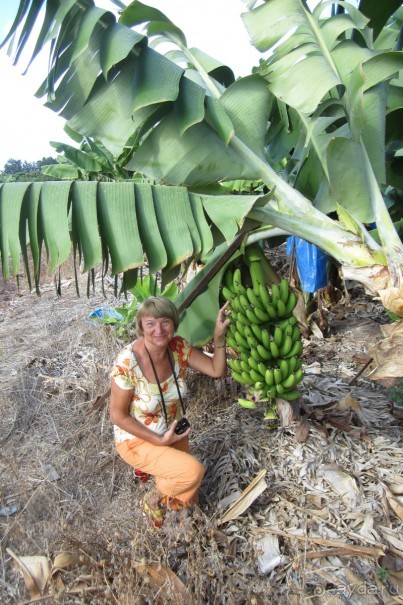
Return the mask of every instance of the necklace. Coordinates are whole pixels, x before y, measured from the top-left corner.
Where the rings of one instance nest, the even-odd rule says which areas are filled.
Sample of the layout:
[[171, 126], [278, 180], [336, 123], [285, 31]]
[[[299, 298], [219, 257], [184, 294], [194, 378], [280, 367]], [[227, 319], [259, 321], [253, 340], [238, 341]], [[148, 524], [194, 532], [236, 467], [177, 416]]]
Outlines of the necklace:
[[[153, 371], [159, 390], [166, 424], [168, 425], [168, 421], [165, 401], [164, 398], [161, 386], [152, 357], [145, 344], [144, 343], [144, 347], [150, 360]], [[169, 354], [168, 348], [167, 353], [169, 364], [170, 365], [175, 382], [183, 414], [185, 414], [185, 408], [182, 397], [180, 391], [173, 363]]]

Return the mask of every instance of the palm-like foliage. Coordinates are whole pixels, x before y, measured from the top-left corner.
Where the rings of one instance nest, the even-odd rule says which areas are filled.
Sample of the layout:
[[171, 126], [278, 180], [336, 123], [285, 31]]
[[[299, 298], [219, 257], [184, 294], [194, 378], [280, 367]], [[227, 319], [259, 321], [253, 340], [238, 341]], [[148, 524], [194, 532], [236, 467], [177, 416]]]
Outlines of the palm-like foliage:
[[[382, 197], [389, 192], [385, 158], [386, 117], [401, 111], [403, 98], [399, 73], [403, 66], [401, 49], [392, 51], [399, 38], [398, 17], [379, 34], [375, 45], [366, 17], [348, 2], [338, 2], [346, 11], [332, 17], [323, 17], [324, 1], [312, 13], [302, 0], [270, 0], [255, 8], [253, 1], [242, 17], [257, 49], [272, 51], [253, 75], [234, 81], [232, 71], [197, 49], [187, 49], [185, 35], [161, 12], [136, 1], [122, 9], [118, 23], [112, 13], [95, 7], [92, 0], [47, 0], [45, 18], [34, 49], [35, 56], [47, 41], [52, 40], [49, 73], [37, 95], [47, 94], [47, 105], [66, 119], [69, 130], [99, 144], [116, 157], [126, 152], [126, 168], [174, 187], [139, 187], [131, 183], [63, 183], [15, 189], [3, 185], [0, 204], [1, 219], [0, 244], [4, 272], [7, 276], [9, 252], [16, 272], [20, 247], [24, 250], [27, 240], [25, 225], [29, 225], [29, 239], [34, 248], [43, 240], [51, 256], [53, 267], [63, 261], [69, 249], [69, 229], [75, 246], [83, 253], [85, 270], [111, 255], [113, 272], [133, 270], [147, 260], [152, 270], [163, 269], [167, 280], [182, 262], [205, 255], [224, 239], [231, 240], [237, 232], [277, 227], [313, 242], [337, 259], [348, 274], [372, 287], [373, 291], [402, 284], [403, 249]], [[233, 179], [261, 179], [271, 191], [269, 196], [205, 196], [206, 186]], [[17, 61], [39, 15], [39, 3], [22, 0], [10, 36], [17, 35], [16, 56]], [[389, 9], [372, 18], [379, 30], [396, 8], [396, 2], [385, 2]], [[376, 221], [382, 246], [374, 241], [362, 223]], [[159, 42], [168, 40], [176, 47], [165, 56], [156, 51]], [[393, 140], [395, 157], [401, 150], [390, 119], [389, 140]], [[339, 220], [332, 220], [327, 213], [337, 209]], [[133, 29], [146, 24], [146, 35]], [[367, 14], [371, 13], [371, 2], [365, 2]], [[275, 165], [287, 168], [279, 175]], [[43, 225], [51, 219], [52, 229]]]

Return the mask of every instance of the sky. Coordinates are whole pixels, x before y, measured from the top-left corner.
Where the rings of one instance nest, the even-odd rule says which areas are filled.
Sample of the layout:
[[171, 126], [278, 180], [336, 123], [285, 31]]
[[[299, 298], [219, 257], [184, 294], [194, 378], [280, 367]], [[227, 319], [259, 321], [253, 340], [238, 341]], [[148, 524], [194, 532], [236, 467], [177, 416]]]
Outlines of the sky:
[[[45, 52], [36, 59], [26, 75], [22, 75], [27, 63], [24, 59], [14, 66], [6, 53], [6, 49], [0, 49], [0, 170], [4, 169], [4, 165], [10, 158], [32, 162], [50, 156], [56, 157], [56, 152], [48, 141], [56, 141], [74, 144], [63, 131], [65, 121], [52, 111], [44, 106], [45, 99], [38, 99], [34, 96], [46, 75], [47, 56]], [[240, 15], [245, 11], [245, 4], [240, 0], [142, 0], [147, 4], [151, 5], [161, 10], [178, 26], [183, 30], [189, 47], [195, 46], [232, 68], [236, 77], [250, 74], [253, 66], [257, 64], [260, 56], [257, 50], [251, 45]], [[3, 0], [0, 13], [0, 39], [2, 40], [11, 26], [19, 4], [18, 0]], [[94, 0], [97, 6], [111, 8], [111, 4], [106, 0]]]

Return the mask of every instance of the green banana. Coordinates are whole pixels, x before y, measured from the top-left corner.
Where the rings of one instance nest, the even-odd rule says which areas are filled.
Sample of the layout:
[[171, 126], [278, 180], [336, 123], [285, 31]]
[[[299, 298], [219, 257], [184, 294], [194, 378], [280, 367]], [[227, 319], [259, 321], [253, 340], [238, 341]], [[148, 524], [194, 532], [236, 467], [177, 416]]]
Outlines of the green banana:
[[257, 370], [264, 378], [265, 374], [267, 368], [267, 365], [262, 362], [259, 362], [258, 365], [258, 370]]
[[286, 357], [291, 350], [292, 346], [293, 346], [293, 342], [291, 337], [286, 335], [284, 339], [283, 343], [279, 350], [279, 355], [282, 357]]
[[302, 363], [303, 363], [301, 358], [295, 357], [296, 361], [296, 363], [294, 371], [296, 371], [302, 368]]
[[279, 326], [275, 326], [273, 334], [273, 337], [274, 341], [279, 348], [281, 347], [283, 340], [284, 335], [282, 330]]
[[282, 380], [286, 379], [289, 374], [291, 373], [290, 368], [290, 362], [285, 359], [279, 359], [279, 363], [278, 361], [280, 371], [281, 371]]
[[293, 326], [297, 324], [298, 320], [297, 319], [294, 315], [290, 315], [292, 316], [286, 318], [277, 323], [282, 328], [283, 328], [288, 325], [289, 325]]
[[260, 286], [259, 291], [259, 295], [261, 303], [261, 307], [265, 312], [269, 314], [271, 319], [273, 320], [277, 319], [277, 313], [275, 308], [270, 297], [269, 292], [265, 286]]
[[266, 350], [269, 350], [270, 346], [270, 341], [271, 341], [269, 332], [267, 329], [263, 328], [261, 329], [262, 343], [263, 345]]
[[249, 301], [250, 305], [261, 308], [262, 306], [261, 302], [258, 298], [254, 292], [252, 288], [247, 288], [246, 293], [246, 295]]
[[232, 302], [233, 299], [235, 295], [232, 290], [231, 290], [224, 285], [222, 288], [221, 292], [225, 300], [228, 301]]
[[244, 324], [243, 326], [245, 337], [249, 336], [255, 340], [257, 340], [254, 334], [251, 329], [251, 325], [249, 324]]
[[239, 300], [241, 307], [244, 311], [249, 308], [251, 307], [250, 303], [246, 295], [246, 294], [241, 293], [240, 295], [239, 293]]
[[258, 344], [260, 345], [257, 345], [256, 350], [260, 357], [260, 360], [267, 361], [271, 360], [272, 358], [271, 352], [262, 345]]
[[241, 270], [238, 266], [233, 272], [233, 288], [232, 288], [235, 292], [240, 293], [239, 286], [243, 287], [242, 284], [242, 279]]
[[[258, 362], [262, 361], [262, 357], [257, 350], [257, 348], [253, 348], [250, 350], [250, 354], [252, 358]], [[262, 345], [257, 345], [260, 346]]]
[[279, 287], [280, 299], [286, 304], [288, 300], [289, 296], [289, 283], [287, 279], [283, 278], [282, 278], [280, 282]]
[[230, 336], [226, 336], [228, 337], [226, 338], [228, 346], [232, 348], [233, 349], [237, 350], [238, 348], [238, 344], [234, 338], [235, 337]]
[[242, 324], [249, 325], [250, 323], [250, 321], [242, 311], [239, 311], [236, 315], [236, 319], [242, 323]]
[[[235, 323], [236, 331], [241, 334], [241, 336], [245, 338], [246, 336], [244, 328], [246, 327], [246, 324], [243, 324], [238, 320], [237, 319]], [[235, 333], [234, 331], [234, 335], [235, 337]]]
[[[292, 358], [288, 359], [288, 374], [290, 374], [294, 372], [297, 368], [297, 357], [290, 357]], [[281, 361], [285, 361], [287, 364], [287, 360], [285, 359]]]
[[295, 342], [301, 338], [301, 331], [298, 325], [295, 325], [293, 328], [291, 337], [293, 342]]
[[229, 358], [228, 361], [228, 365], [230, 366], [231, 370], [233, 370], [236, 372], [241, 372], [241, 363], [239, 359]]
[[297, 303], [297, 297], [294, 292], [290, 292], [285, 308], [285, 314], [287, 315], [291, 315]]
[[249, 257], [249, 269], [254, 291], [257, 294], [260, 285], [265, 284], [265, 278], [263, 270], [261, 263], [261, 259], [257, 260], [258, 259], [252, 260]]
[[251, 336], [247, 335], [246, 338], [248, 344], [250, 348], [251, 349], [255, 348], [260, 344], [258, 340], [253, 336]]
[[267, 397], [270, 399], [274, 399], [276, 395], [277, 391], [276, 392], [276, 388], [273, 384], [267, 391]]
[[292, 373], [282, 382], [282, 385], [286, 391], [294, 387], [296, 383], [296, 375]]
[[254, 371], [259, 371], [258, 367], [260, 362], [256, 361], [253, 357], [249, 357], [248, 360], [248, 364], [250, 368], [256, 370]]
[[286, 306], [284, 302], [283, 302], [281, 298], [279, 298], [276, 303], [277, 314], [279, 318], [281, 318], [285, 316], [286, 310]]
[[240, 364], [241, 366], [241, 370], [244, 372], [249, 373], [250, 367], [248, 361], [242, 359]]
[[260, 283], [259, 288], [259, 296], [264, 308], [272, 303], [271, 298], [268, 290], [266, 285]]
[[254, 311], [250, 308], [247, 308], [245, 311], [246, 316], [250, 322], [256, 324], [260, 324], [261, 322], [261, 321], [257, 316]]
[[274, 381], [276, 385], [280, 384], [282, 381], [282, 377], [280, 369], [278, 367], [274, 367], [273, 370]]
[[265, 374], [265, 383], [270, 387], [274, 386], [274, 376], [273, 369], [271, 368], [267, 368]]
[[279, 356], [279, 351], [278, 347], [274, 341], [272, 340], [270, 340], [270, 352], [273, 358], [278, 358]]
[[302, 342], [299, 340], [292, 344], [291, 349], [287, 355], [283, 356], [287, 358], [291, 357], [298, 356], [303, 352], [303, 347]]
[[234, 294], [236, 291], [233, 285], [233, 274], [231, 270], [227, 268], [224, 274], [223, 278], [223, 282], [227, 289], [231, 290]]
[[256, 404], [254, 401], [246, 399], [240, 398], [238, 400], [238, 404], [245, 408], [252, 409], [256, 408]]
[[288, 323], [282, 328], [284, 332], [285, 335], [292, 336], [293, 330], [293, 326]]
[[250, 368], [249, 373], [250, 378], [252, 379], [254, 383], [256, 382], [260, 382], [264, 381], [264, 376], [260, 374], [260, 372], [253, 370], [255, 369]]
[[238, 318], [238, 313], [236, 311], [232, 310], [231, 315], [231, 324], [229, 325], [234, 325]]
[[260, 322], [261, 323], [270, 321], [271, 318], [268, 312], [263, 310], [262, 308], [257, 306], [257, 307], [254, 308], [254, 312]]
[[269, 314], [272, 321], [274, 321], [278, 319], [277, 312], [274, 306], [271, 303], [266, 306], [265, 311]]
[[247, 381], [246, 384], [254, 384], [255, 381], [252, 379], [249, 373], [249, 372], [242, 371], [241, 375], [244, 380]]
[[252, 331], [254, 335], [259, 341], [261, 343], [263, 343], [262, 336], [262, 329], [259, 324], [255, 324], [251, 323], [252, 324], [249, 324]]
[[252, 384], [252, 381], [249, 376], [244, 376], [243, 373], [235, 372], [237, 371], [232, 371], [231, 376], [235, 381], [241, 384], [247, 385], [248, 384]]
[[303, 377], [303, 373], [301, 369], [297, 369], [295, 373], [295, 385], [299, 384], [302, 381]]
[[241, 308], [239, 300], [238, 295], [234, 294], [232, 299], [231, 302], [231, 309], [234, 311], [241, 311]]
[[281, 383], [277, 384], [275, 386], [277, 394], [281, 395], [283, 394], [285, 389], [284, 388]]
[[229, 325], [227, 330], [227, 334], [233, 336], [236, 330], [236, 323], [237, 319], [232, 317], [232, 314], [231, 317], [231, 321]]

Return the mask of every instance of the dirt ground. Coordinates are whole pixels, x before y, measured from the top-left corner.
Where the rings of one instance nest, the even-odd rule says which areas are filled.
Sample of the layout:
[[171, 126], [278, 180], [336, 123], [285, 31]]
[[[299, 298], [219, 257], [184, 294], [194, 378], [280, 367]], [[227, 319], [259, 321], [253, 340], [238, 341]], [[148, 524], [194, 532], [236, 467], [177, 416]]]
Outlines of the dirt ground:
[[[138, 482], [114, 451], [107, 406], [108, 375], [114, 357], [124, 343], [116, 339], [112, 330], [94, 323], [88, 316], [97, 306], [107, 307], [115, 303], [111, 285], [107, 285], [105, 299], [98, 280], [95, 294], [77, 298], [73, 281], [64, 279], [61, 298], [56, 296], [51, 283], [44, 287], [41, 298], [9, 283], [0, 286], [0, 526], [1, 530], [0, 601], [4, 605], [36, 602], [50, 604], [118, 604], [179, 603], [230, 605], [287, 604], [403, 604], [403, 481], [401, 421], [393, 412], [386, 388], [368, 378], [368, 369], [360, 375], [366, 352], [380, 340], [380, 325], [388, 321], [383, 309], [356, 287], [349, 290], [349, 297], [322, 308], [320, 321], [327, 329], [304, 340], [304, 378], [302, 389], [302, 419], [271, 430], [262, 418], [263, 410], [245, 410], [237, 405], [237, 387], [229, 380], [215, 381], [190, 374], [189, 416], [193, 429], [191, 440], [193, 450], [206, 467], [199, 506], [189, 514], [170, 513], [163, 529], [157, 533], [147, 528], [138, 503], [150, 484]], [[250, 498], [241, 514], [222, 522], [229, 508], [260, 472], [260, 493]]]

